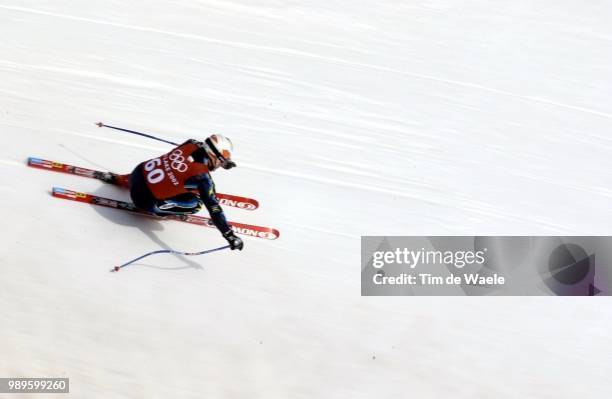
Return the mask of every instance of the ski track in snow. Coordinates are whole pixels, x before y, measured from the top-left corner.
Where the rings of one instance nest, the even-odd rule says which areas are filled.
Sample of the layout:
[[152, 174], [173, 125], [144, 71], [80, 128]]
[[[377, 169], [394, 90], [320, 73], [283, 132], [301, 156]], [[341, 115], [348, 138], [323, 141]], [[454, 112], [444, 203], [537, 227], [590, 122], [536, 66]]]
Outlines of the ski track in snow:
[[316, 54], [284, 48], [251, 45], [246, 43], [220, 40], [202, 36], [156, 29], [147, 27], [114, 23], [106, 21], [47, 12], [19, 7], [0, 6], [2, 8], [15, 11], [31, 13], [77, 21], [93, 23], [121, 28], [161, 34], [170, 36], [174, 36], [178, 38], [202, 41], [245, 49], [261, 51], [276, 52], [283, 54], [318, 59], [329, 62], [344, 64], [354, 67], [364, 68], [404, 75], [449, 84], [456, 85], [461, 87], [479, 90], [520, 99], [568, 109], [575, 111], [588, 113], [606, 118], [612, 118], [612, 114], [598, 111], [582, 107], [557, 102], [535, 97], [524, 96], [509, 92], [479, 85], [473, 83], [450, 80], [432, 76], [417, 74], [374, 65], [355, 63], [342, 59], [330, 57], [322, 57]]
[[[610, 235], [612, 78], [610, 3], [546, 0], [535, 3], [475, 0], [460, 5], [448, 0], [406, 2], [316, 1], [306, 3], [274, 1], [80, 1], [0, 0], [0, 85], [0, 204], [5, 210], [0, 261], [4, 277], [0, 293], [4, 316], [0, 336], [5, 348], [0, 376], [65, 376], [71, 379], [71, 398], [328, 397], [339, 398], [446, 397], [545, 398], [610, 397], [612, 362], [603, 354], [611, 344], [609, 298], [360, 298], [360, 235]], [[218, 191], [255, 197], [262, 205], [255, 213], [226, 208], [230, 220], [279, 228], [282, 238], [273, 242], [246, 237], [243, 253], [221, 252], [195, 258], [166, 255], [148, 258], [117, 274], [107, 273], [112, 266], [155, 249], [200, 250], [225, 244], [216, 230], [176, 223], [166, 223], [53, 198], [49, 189], [56, 186], [127, 200], [127, 191], [89, 179], [27, 168], [28, 155], [122, 173], [167, 150], [166, 145], [94, 126], [99, 120], [177, 141], [219, 132], [234, 139], [238, 169], [215, 173]]]

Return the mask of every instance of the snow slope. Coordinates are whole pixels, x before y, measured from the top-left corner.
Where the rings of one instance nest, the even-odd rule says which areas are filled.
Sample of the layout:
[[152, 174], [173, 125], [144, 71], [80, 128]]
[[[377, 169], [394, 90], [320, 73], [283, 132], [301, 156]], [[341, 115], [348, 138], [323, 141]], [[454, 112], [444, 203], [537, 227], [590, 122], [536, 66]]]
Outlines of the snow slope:
[[[609, 234], [611, 221], [612, 33], [612, 1], [408, 1], [182, 0], [86, 1], [0, 0], [0, 205], [4, 211], [0, 236], [1, 376], [65, 376], [71, 379], [71, 396], [77, 398], [374, 398], [442, 398], [542, 398], [609, 397], [612, 392], [610, 355], [612, 318], [609, 298], [360, 298], [360, 235], [467, 234]], [[86, 179], [29, 169], [24, 165], [28, 155], [121, 172], [168, 149], [163, 144], [93, 126], [98, 120], [178, 140], [221, 132], [236, 142], [238, 169], [216, 173], [218, 191], [258, 197], [262, 205], [256, 213], [226, 208], [229, 219], [279, 228], [283, 236], [274, 242], [247, 238], [243, 253], [222, 252], [194, 259], [159, 255], [116, 275], [107, 272], [111, 266], [162, 246], [191, 251], [224, 244], [217, 231], [175, 223], [163, 223], [51, 198], [50, 187], [61, 186], [126, 199], [126, 192]]]

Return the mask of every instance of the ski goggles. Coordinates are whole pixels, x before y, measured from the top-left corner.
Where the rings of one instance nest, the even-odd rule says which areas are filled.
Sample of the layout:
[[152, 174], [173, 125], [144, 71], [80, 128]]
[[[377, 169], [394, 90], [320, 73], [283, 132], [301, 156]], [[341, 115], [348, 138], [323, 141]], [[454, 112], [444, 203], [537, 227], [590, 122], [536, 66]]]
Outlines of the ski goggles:
[[235, 162], [234, 162], [230, 159], [224, 157], [218, 150], [210, 138], [207, 138], [205, 141], [206, 145], [208, 146], [220, 163], [222, 168], [228, 170], [232, 168], [237, 166]]

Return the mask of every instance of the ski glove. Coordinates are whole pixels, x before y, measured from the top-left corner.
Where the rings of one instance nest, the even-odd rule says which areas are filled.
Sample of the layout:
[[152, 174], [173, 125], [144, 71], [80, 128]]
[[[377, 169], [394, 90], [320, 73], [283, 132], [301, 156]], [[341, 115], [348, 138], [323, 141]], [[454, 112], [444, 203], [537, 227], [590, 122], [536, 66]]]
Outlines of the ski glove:
[[242, 240], [238, 237], [236, 236], [232, 230], [230, 230], [225, 233], [223, 233], [224, 238], [227, 240], [230, 245], [231, 250], [236, 250], [234, 249], [242, 250], [244, 245]]

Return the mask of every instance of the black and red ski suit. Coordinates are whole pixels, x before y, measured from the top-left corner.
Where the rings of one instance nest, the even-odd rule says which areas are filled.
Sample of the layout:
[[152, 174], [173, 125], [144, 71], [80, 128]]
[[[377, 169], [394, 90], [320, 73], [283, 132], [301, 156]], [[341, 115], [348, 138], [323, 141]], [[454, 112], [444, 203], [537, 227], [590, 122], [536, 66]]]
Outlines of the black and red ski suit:
[[224, 235], [231, 231], [215, 192], [215, 186], [208, 167], [210, 161], [202, 143], [191, 139], [173, 149], [169, 152], [159, 157], [140, 163], [131, 174], [129, 178], [130, 193], [134, 204], [140, 208], [162, 216], [170, 214], [189, 214], [198, 212], [204, 204], [214, 224]]

